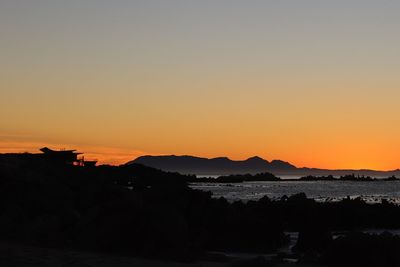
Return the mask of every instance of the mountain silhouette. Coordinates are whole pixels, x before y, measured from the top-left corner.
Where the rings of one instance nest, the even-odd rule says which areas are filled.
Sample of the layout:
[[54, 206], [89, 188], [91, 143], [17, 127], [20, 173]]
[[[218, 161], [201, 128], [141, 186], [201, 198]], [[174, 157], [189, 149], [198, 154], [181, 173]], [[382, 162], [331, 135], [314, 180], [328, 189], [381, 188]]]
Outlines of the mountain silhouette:
[[306, 167], [299, 168], [286, 161], [280, 160], [275, 160], [269, 161], [257, 156], [251, 157], [245, 160], [232, 160], [226, 157], [208, 158], [198, 157], [186, 155], [182, 156], [170, 155], [156, 156], [147, 155], [141, 156], [125, 164], [128, 165], [135, 163], [163, 170], [164, 171], [178, 172], [184, 174], [209, 175], [249, 174], [254, 174], [268, 172], [278, 175], [285, 176], [305, 176], [309, 175], [322, 176], [332, 175], [337, 177], [350, 174], [369, 176], [380, 178], [391, 176], [400, 176], [400, 170], [386, 171], [380, 171], [365, 169], [358, 170], [346, 169], [330, 170], [332, 169], [304, 168]]
[[171, 171], [183, 173], [206, 174], [229, 174], [236, 173], [234, 174], [249, 173], [257, 173], [271, 171], [288, 171], [298, 169], [293, 164], [279, 160], [275, 160], [270, 162], [257, 156], [249, 158], [245, 160], [232, 160], [226, 157], [210, 158], [212, 159], [190, 156], [180, 156], [171, 155], [167, 156], [142, 156], [132, 161], [127, 163], [127, 165], [134, 163], [140, 164], [155, 168], [161, 169], [167, 171]]

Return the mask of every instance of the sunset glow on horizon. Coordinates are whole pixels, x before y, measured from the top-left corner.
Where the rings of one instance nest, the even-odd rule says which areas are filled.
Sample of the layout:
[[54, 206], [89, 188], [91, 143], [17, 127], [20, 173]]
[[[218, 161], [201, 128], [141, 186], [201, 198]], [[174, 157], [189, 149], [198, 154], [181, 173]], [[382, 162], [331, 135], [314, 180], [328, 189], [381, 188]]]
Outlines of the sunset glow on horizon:
[[37, 152], [42, 146], [80, 150], [89, 159], [97, 159], [102, 164], [122, 164], [143, 155], [190, 155], [210, 158], [224, 156], [240, 161], [256, 155], [268, 160], [281, 159], [300, 167], [391, 170], [400, 168], [400, 118], [398, 108], [400, 96], [400, 37], [398, 33], [400, 2], [394, 1], [349, 0], [329, 1], [210, 1], [156, 1], [95, 1], [5, 0], [0, 2], [0, 153], [19, 152]]

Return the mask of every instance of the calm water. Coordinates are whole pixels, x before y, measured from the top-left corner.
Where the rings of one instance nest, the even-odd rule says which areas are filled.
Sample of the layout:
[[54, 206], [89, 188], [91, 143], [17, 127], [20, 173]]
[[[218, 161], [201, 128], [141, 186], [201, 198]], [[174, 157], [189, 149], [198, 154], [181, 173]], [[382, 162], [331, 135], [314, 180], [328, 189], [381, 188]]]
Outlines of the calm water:
[[363, 182], [341, 181], [317, 181], [313, 182], [305, 181], [282, 181], [278, 182], [249, 182], [234, 184], [206, 183], [195, 183], [190, 185], [193, 188], [212, 192], [214, 197], [224, 197], [230, 201], [241, 200], [256, 200], [266, 195], [271, 198], [276, 199], [285, 195], [289, 196], [297, 193], [304, 192], [308, 197], [316, 199], [318, 201], [338, 201], [348, 196], [352, 198], [360, 197], [366, 201], [372, 203], [379, 202], [383, 199], [400, 204], [400, 181]]

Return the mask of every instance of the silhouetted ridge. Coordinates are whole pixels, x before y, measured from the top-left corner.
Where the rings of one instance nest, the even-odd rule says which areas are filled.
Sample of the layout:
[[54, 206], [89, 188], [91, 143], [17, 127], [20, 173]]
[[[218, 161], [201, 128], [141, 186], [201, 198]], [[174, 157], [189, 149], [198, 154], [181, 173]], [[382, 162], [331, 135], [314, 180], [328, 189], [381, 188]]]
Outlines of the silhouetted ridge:
[[245, 160], [232, 160], [226, 157], [210, 158], [212, 159], [190, 156], [178, 156], [174, 155], [162, 156], [151, 156], [142, 156], [125, 164], [139, 163], [151, 167], [167, 171], [177, 172], [185, 174], [193, 174], [206, 176], [211, 175], [253, 174], [268, 172], [281, 177], [284, 176], [304, 177], [309, 176], [318, 176], [322, 177], [331, 175], [335, 177], [346, 176], [351, 175], [382, 178], [394, 176], [400, 176], [400, 170], [384, 171], [380, 171], [365, 169], [356, 170], [350, 169], [323, 169], [303, 167], [299, 168], [286, 161], [280, 160], [276, 160], [268, 161], [257, 156], [251, 157]]
[[276, 160], [270, 162], [257, 156], [252, 157], [242, 161], [238, 161], [232, 160], [226, 157], [219, 157], [210, 159], [190, 156], [179, 156], [171, 155], [169, 156], [142, 156], [132, 161], [127, 163], [127, 165], [134, 163], [137, 163], [167, 171], [173, 171], [183, 173], [210, 174], [253, 174], [271, 171], [272, 170], [295, 170], [296, 167], [287, 162]]
[[296, 169], [296, 167], [288, 162], [280, 160], [273, 160], [270, 164], [273, 170], [274, 169], [287, 170]]
[[244, 161], [249, 162], [267, 163], [267, 164], [270, 163], [266, 160], [260, 157], [257, 156], [251, 157]]

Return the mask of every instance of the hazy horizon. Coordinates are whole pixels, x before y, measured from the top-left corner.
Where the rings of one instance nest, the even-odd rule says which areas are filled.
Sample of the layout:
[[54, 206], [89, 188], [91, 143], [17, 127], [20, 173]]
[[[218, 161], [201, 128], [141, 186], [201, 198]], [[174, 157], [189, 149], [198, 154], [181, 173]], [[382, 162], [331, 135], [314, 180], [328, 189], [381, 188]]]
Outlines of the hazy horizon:
[[4, 0], [0, 2], [0, 57], [0, 152], [35, 152], [41, 147], [77, 149], [101, 163], [121, 164], [142, 155], [192, 155], [210, 158], [224, 156], [238, 160], [257, 155], [263, 158], [285, 160], [297, 166], [333, 169], [363, 169], [392, 170], [400, 168], [400, 119], [397, 106], [400, 98], [400, 37], [398, 33], [400, 1], [349, 0], [327, 1], [308, 0], [302, 1], [210, 1], [153, 0], [149, 1], [98, 1]]

